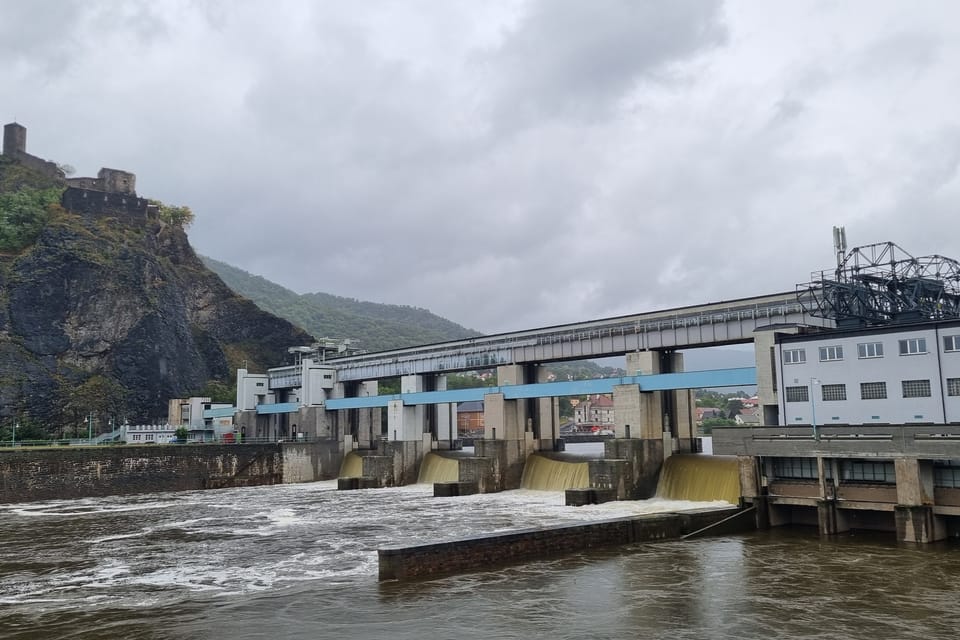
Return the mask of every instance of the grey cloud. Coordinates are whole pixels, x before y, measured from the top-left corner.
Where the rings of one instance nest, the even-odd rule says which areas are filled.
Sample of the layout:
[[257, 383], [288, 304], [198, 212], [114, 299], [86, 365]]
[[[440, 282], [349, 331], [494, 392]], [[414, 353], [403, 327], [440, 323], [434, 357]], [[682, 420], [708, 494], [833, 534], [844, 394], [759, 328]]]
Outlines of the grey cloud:
[[495, 112], [499, 121], [530, 123], [540, 118], [558, 116], [585, 119], [607, 116], [619, 100], [642, 80], [653, 80], [671, 64], [724, 41], [727, 35], [720, 14], [720, 3], [715, 1], [683, 0], [666, 3], [636, 2], [629, 0], [600, 0], [596, 2], [581, 2], [577, 0], [541, 0], [532, 4], [527, 14], [517, 27], [506, 35], [504, 43], [488, 57], [494, 78]]
[[34, 2], [3, 2], [0, 24], [0, 58], [8, 68], [23, 67], [31, 72], [58, 73], [62, 72], [79, 46], [75, 34], [81, 16], [83, 3], [78, 0], [38, 0]]
[[[789, 289], [831, 263], [830, 226], [844, 223], [854, 244], [892, 238], [912, 252], [960, 255], [951, 233], [931, 234], [930, 228], [948, 228], [960, 187], [956, 174], [958, 140], [955, 27], [935, 14], [883, 5], [870, 25], [854, 9], [841, 20], [828, 10], [771, 17], [751, 4], [515, 1], [497, 3], [431, 2], [207, 2], [131, 4], [106, 20], [102, 4], [72, 5], [77, 26], [101, 20], [100, 31], [68, 27], [69, 73], [29, 74], [22, 65], [45, 66], [57, 42], [15, 51], [20, 67], [0, 66], [0, 86], [16, 87], [16, 116], [29, 127], [31, 149], [90, 173], [105, 164], [135, 171], [142, 194], [193, 207], [198, 216], [190, 237], [196, 249], [302, 292], [319, 290], [368, 300], [418, 305], [477, 329], [491, 332]], [[912, 21], [897, 33], [931, 34], [932, 45], [905, 38], [906, 68], [891, 65], [901, 45], [885, 25], [903, 23], [908, 12]], [[17, 3], [25, 21], [33, 2]]]

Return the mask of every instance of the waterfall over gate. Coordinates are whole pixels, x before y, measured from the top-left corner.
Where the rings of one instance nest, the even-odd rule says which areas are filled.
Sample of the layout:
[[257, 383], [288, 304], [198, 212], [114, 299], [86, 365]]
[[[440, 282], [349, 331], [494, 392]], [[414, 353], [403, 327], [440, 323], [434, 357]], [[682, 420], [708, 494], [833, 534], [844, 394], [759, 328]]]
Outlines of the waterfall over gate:
[[680, 455], [672, 455], [664, 462], [657, 489], [657, 497], [677, 500], [704, 501], [723, 500], [735, 505], [739, 502], [741, 493], [737, 460], [734, 456]]
[[339, 473], [339, 477], [345, 478], [352, 477], [361, 477], [363, 474], [362, 461], [362, 457], [352, 450], [344, 456]]
[[434, 452], [428, 452], [424, 457], [420, 467], [417, 484], [444, 482], [457, 482], [459, 479], [459, 460], [453, 457], [446, 457]]
[[524, 468], [521, 483], [522, 489], [528, 489], [550, 491], [562, 491], [573, 488], [585, 488], [590, 486], [589, 475], [589, 464], [585, 462], [571, 462], [554, 459], [541, 454], [532, 454], [527, 458]]

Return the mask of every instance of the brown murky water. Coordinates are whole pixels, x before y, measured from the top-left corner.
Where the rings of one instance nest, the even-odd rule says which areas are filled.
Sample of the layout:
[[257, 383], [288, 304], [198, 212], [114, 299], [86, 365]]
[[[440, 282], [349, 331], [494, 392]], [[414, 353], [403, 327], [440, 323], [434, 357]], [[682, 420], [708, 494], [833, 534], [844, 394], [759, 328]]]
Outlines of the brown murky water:
[[735, 537], [639, 545], [413, 584], [377, 583], [376, 546], [403, 541], [430, 541], [478, 533], [694, 506], [662, 500], [571, 508], [562, 507], [562, 494], [523, 491], [435, 500], [427, 487], [338, 492], [330, 482], [316, 484], [0, 506], [0, 638], [39, 639], [362, 638], [399, 640], [433, 638], [557, 638], [812, 638], [849, 639], [954, 638], [960, 626], [960, 556], [955, 545], [898, 546], [887, 536], [854, 535], [823, 542], [814, 531], [776, 531]]

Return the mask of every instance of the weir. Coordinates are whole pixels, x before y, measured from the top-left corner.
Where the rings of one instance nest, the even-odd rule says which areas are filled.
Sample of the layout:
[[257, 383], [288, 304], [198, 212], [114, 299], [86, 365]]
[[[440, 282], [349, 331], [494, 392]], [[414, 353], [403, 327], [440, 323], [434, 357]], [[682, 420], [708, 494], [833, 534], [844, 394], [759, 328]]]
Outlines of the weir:
[[521, 481], [521, 488], [533, 490], [554, 491], [562, 491], [575, 488], [584, 488], [590, 486], [589, 471], [589, 463], [585, 461], [581, 462], [568, 461], [552, 458], [540, 453], [530, 455], [526, 460]]
[[362, 457], [354, 451], [350, 451], [344, 456], [338, 477], [342, 478], [355, 477], [359, 477], [363, 475], [363, 468]]
[[674, 500], [705, 501], [723, 500], [735, 505], [739, 503], [741, 492], [738, 462], [734, 456], [673, 455], [664, 462], [657, 488], [657, 497]]
[[432, 452], [428, 452], [424, 457], [420, 467], [417, 483], [419, 484], [443, 482], [441, 483], [457, 482], [459, 479], [459, 459], [452, 457], [444, 456], [438, 453]]

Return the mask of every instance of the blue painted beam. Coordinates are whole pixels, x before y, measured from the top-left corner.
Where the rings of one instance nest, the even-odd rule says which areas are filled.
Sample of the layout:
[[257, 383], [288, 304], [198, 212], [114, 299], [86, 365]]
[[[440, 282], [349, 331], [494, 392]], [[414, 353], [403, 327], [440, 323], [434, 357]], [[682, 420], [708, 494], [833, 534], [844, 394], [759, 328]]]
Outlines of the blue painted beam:
[[653, 391], [740, 386], [751, 386], [756, 384], [756, 369], [752, 367], [741, 368], [605, 378], [559, 382], [464, 389], [326, 400], [325, 407], [330, 410], [360, 408], [387, 407], [390, 401], [400, 400], [407, 406], [449, 403], [482, 400], [486, 394], [502, 393], [505, 399], [517, 399], [602, 394], [612, 393], [615, 385], [638, 384], [641, 391]]
[[227, 407], [223, 408], [209, 409], [203, 411], [203, 417], [208, 418], [231, 417], [237, 412], [236, 407]]
[[398, 394], [394, 395], [370, 396], [349, 398], [331, 399], [325, 400], [325, 408], [329, 410], [364, 408], [387, 407], [390, 401], [395, 400], [401, 400], [403, 396]]
[[288, 403], [262, 404], [256, 406], [256, 414], [264, 415], [297, 412], [300, 407], [299, 403], [293, 402]]

